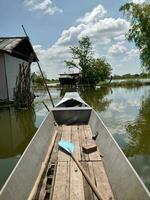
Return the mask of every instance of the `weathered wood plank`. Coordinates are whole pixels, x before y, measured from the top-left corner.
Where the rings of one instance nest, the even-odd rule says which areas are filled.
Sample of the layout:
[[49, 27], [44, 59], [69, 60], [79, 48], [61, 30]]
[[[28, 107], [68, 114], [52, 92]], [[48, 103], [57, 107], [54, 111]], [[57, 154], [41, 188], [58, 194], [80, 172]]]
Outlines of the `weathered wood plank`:
[[70, 200], [83, 200], [85, 199], [84, 195], [83, 180], [83, 176], [80, 170], [77, 166], [75, 162], [72, 160], [71, 159], [70, 166]]
[[74, 145], [75, 143], [75, 146], [74, 153], [73, 153], [75, 158], [78, 160], [81, 160], [81, 154], [80, 147], [79, 136], [78, 127], [76, 126], [72, 126], [71, 129], [71, 141]]
[[[83, 177], [84, 192], [85, 196], [85, 200], [94, 200], [94, 197], [93, 192], [90, 186], [85, 178]], [[84, 161], [82, 162], [81, 160], [81, 164], [84, 169], [91, 178], [91, 176], [90, 174], [88, 162]]]
[[[96, 161], [101, 160], [99, 149], [97, 147], [97, 151], [90, 153], [89, 154], [89, 160], [92, 161]], [[84, 127], [84, 131], [85, 137], [88, 141], [88, 139], [91, 140], [92, 138], [92, 132], [90, 126], [85, 125]]]
[[[70, 142], [71, 140], [71, 126], [62, 126], [62, 133], [61, 140], [65, 140]], [[58, 153], [58, 161], [70, 161], [70, 157], [67, 153], [62, 151], [63, 150], [59, 150]]]
[[[84, 195], [83, 182], [83, 176], [80, 170], [77, 166], [73, 159], [71, 159], [70, 166], [70, 198], [71, 200], [82, 199], [80, 200], [84, 199]], [[79, 135], [77, 126], [72, 126], [71, 129], [71, 142], [75, 144], [74, 155], [74, 156], [77, 160], [81, 160], [80, 148], [79, 141]]]
[[70, 190], [69, 181], [70, 166], [68, 165], [70, 165], [69, 161], [66, 161], [62, 162], [58, 162], [56, 174], [56, 177], [54, 187], [53, 195], [52, 199], [55, 200], [60, 200], [58, 199], [64, 200], [68, 200], [70, 199], [69, 195], [70, 191], [68, 190]]
[[89, 155], [83, 152], [82, 149], [83, 144], [87, 143], [86, 142], [85, 134], [84, 131], [84, 127], [83, 126], [79, 126], [78, 128], [79, 136], [79, 141], [81, 156], [81, 160], [84, 161], [86, 160], [87, 162], [89, 159]]
[[101, 161], [99, 162], [92, 162], [93, 168], [94, 171], [96, 184], [99, 191], [103, 198], [103, 199], [108, 200], [113, 200], [114, 198], [109, 182], [107, 176], [102, 162]]

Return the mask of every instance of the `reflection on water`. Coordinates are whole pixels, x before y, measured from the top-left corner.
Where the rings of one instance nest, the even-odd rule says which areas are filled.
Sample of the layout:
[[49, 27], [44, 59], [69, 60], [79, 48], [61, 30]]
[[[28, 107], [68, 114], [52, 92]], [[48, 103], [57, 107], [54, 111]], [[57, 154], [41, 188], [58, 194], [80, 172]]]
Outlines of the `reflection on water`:
[[4, 109], [0, 110], [0, 188], [4, 182], [16, 163], [26, 147], [33, 136], [37, 128], [35, 126], [35, 113], [33, 109], [27, 110], [16, 111], [14, 108], [6, 108], [8, 109]]
[[[21, 155], [28, 143], [32, 137], [36, 130], [35, 125], [34, 127], [35, 118], [35, 114], [33, 109], [31, 109], [27, 111], [15, 111], [14, 108], [11, 108], [3, 110], [0, 113], [0, 125], [1, 129], [0, 140], [0, 158], [8, 158], [14, 156]], [[9, 141], [8, 139], [9, 137]]]
[[[141, 102], [141, 106], [139, 110], [139, 112], [135, 120], [133, 121], [129, 121], [126, 126], [126, 130], [128, 134], [130, 139], [125, 149], [124, 150], [129, 159], [133, 165], [134, 166], [135, 166], [138, 173], [141, 174], [142, 178], [145, 182], [145, 183], [149, 189], [150, 187], [150, 140], [150, 92], [148, 95], [142, 98]], [[142, 165], [142, 167], [138, 167]]]
[[122, 88], [113, 88], [112, 93], [106, 96], [109, 99], [111, 99], [111, 102], [107, 109], [103, 112], [99, 112], [99, 114], [103, 120], [126, 155], [142, 179], [149, 190], [150, 188], [150, 105], [150, 86], [144, 87], [138, 89], [134, 89], [130, 90]]
[[[112, 89], [108, 87], [95, 88], [74, 88], [76, 87], [51, 88], [51, 93], [55, 104], [58, 103], [62, 96], [68, 91], [72, 92], [74, 91], [78, 91], [80, 95], [88, 104], [94, 108], [103, 120], [106, 125], [138, 173], [148, 188], [150, 189], [150, 116], [150, 89], [149, 85], [144, 87], [128, 89], [122, 88], [114, 88]], [[34, 110], [15, 111], [14, 109], [0, 110], [0, 188], [10, 173], [29, 142], [42, 121], [47, 112], [46, 108], [42, 104], [43, 99], [50, 109], [52, 106], [46, 92], [38, 89], [36, 92], [37, 97], [35, 101]]]
[[111, 99], [107, 99], [106, 96], [107, 95], [111, 93], [111, 89], [108, 87], [103, 87], [102, 89], [100, 88], [81, 88], [79, 91], [80, 95], [91, 107], [97, 111], [102, 112], [100, 111], [105, 111], [111, 102]]
[[126, 126], [126, 130], [130, 138], [129, 142], [126, 148], [125, 149], [126, 155], [131, 157], [131, 156], [143, 154], [148, 155], [150, 155], [150, 94], [148, 94], [148, 96], [142, 98], [141, 103], [141, 104], [138, 115], [137, 116], [134, 121], [128, 121], [127, 125]]

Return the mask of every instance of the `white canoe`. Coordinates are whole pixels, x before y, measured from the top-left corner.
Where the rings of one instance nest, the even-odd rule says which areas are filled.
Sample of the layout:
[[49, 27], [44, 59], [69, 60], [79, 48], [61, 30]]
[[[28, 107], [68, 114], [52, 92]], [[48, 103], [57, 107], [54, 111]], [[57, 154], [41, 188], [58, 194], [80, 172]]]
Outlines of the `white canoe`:
[[106, 172], [114, 195], [117, 200], [150, 200], [150, 194], [148, 190], [118, 145], [111, 134], [95, 111], [86, 103], [81, 99], [78, 93], [67, 93], [64, 97], [47, 115], [39, 128], [27, 147], [14, 169], [0, 192], [0, 200], [23, 200], [28, 199], [29, 195], [37, 177], [42, 163], [47, 151], [49, 143], [52, 137], [52, 134], [55, 128], [55, 124], [61, 125], [64, 124], [68, 125], [75, 124], [86, 124], [90, 125], [92, 132], [93, 136], [97, 135], [96, 140], [97, 145], [99, 149], [103, 156], [103, 161]]

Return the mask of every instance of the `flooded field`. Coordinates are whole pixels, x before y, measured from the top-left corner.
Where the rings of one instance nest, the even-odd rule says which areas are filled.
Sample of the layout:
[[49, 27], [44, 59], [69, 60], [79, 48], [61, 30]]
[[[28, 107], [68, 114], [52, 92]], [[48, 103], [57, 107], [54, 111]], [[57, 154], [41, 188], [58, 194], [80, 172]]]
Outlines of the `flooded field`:
[[[150, 86], [143, 86], [145, 87], [133, 88], [116, 88], [102, 87], [94, 89], [88, 88], [62, 88], [64, 89], [56, 88], [50, 88], [55, 105], [67, 91], [78, 91], [80, 95], [89, 105], [93, 107], [100, 116], [118, 143], [142, 179], [146, 186], [150, 189], [150, 105]], [[34, 108], [27, 110], [16, 111], [14, 108], [0, 109], [0, 188], [2, 187], [11, 172], [31, 139], [45, 116], [47, 111], [42, 102], [43, 100], [51, 109], [51, 104], [49, 101], [46, 91], [40, 90], [34, 92], [38, 96], [35, 100]]]

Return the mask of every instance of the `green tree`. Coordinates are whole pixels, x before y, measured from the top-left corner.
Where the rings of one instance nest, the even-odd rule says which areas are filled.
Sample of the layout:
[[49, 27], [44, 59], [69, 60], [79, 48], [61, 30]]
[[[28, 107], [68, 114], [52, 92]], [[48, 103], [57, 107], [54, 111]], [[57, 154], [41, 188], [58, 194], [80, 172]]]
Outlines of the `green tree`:
[[145, 3], [141, 4], [130, 3], [126, 3], [126, 4], [120, 7], [120, 11], [123, 11], [124, 13], [130, 21], [131, 22], [131, 26], [126, 36], [128, 40], [129, 41], [133, 41], [140, 51], [140, 57], [142, 65], [147, 71], [150, 71], [150, 31], [149, 33], [150, 27], [150, 4]]
[[[40, 72], [38, 72], [34, 73], [36, 72], [32, 73], [31, 77], [33, 84], [36, 84], [41, 86], [45, 83], [43, 83], [43, 78]], [[46, 81], [48, 80], [47, 77], [46, 72], [43, 71], [43, 74]]]
[[65, 61], [66, 65], [70, 68], [78, 68], [81, 73], [81, 79], [80, 81], [84, 84], [88, 84], [92, 86], [96, 85], [100, 80], [104, 80], [109, 77], [109, 76], [111, 72], [111, 68], [109, 64], [107, 63], [105, 59], [101, 58], [96, 58], [98, 59], [93, 58], [93, 54], [91, 41], [90, 41], [89, 37], [84, 37], [80, 39], [79, 42], [78, 46], [72, 47], [70, 47], [70, 48], [72, 55], [72, 60], [70, 61]]
[[96, 58], [98, 59], [94, 59], [94, 61], [93, 68], [97, 69], [95, 70], [97, 74], [98, 78], [98, 80], [104, 81], [105, 80], [111, 75], [111, 69], [112, 71], [110, 64], [108, 63], [107, 62], [105, 58]]

